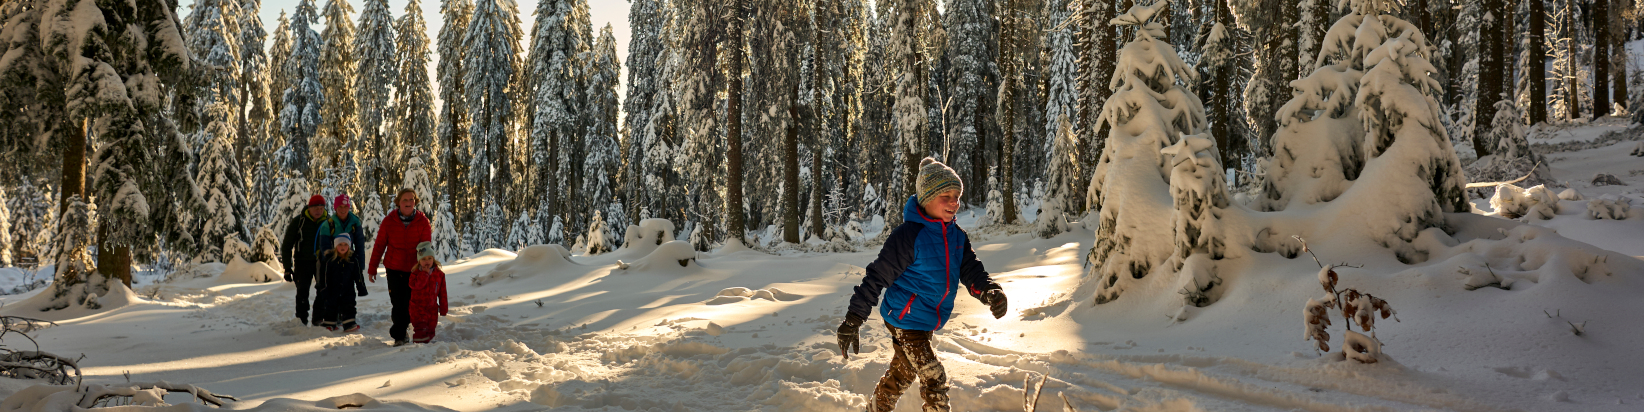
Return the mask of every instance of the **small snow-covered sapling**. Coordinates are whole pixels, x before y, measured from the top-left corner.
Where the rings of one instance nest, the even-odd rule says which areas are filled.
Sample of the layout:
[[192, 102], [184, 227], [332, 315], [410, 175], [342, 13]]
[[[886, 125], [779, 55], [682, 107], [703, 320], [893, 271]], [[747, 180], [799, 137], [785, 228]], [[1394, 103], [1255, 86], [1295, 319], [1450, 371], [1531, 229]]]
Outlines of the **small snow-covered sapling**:
[[[1396, 313], [1386, 301], [1352, 288], [1338, 290], [1336, 286], [1339, 280], [1333, 264], [1321, 268], [1318, 276], [1321, 285], [1327, 293], [1322, 300], [1310, 298], [1304, 311], [1304, 318], [1307, 331], [1304, 340], [1315, 340], [1320, 351], [1329, 351], [1327, 327], [1331, 324], [1329, 317], [1329, 309], [1339, 309], [1346, 324], [1344, 336], [1343, 350], [1347, 357], [1362, 363], [1376, 363], [1381, 344], [1374, 334], [1375, 321], [1378, 311], [1381, 319], [1393, 317]], [[1368, 337], [1351, 330], [1355, 322], [1360, 325], [1360, 330], [1372, 333]]]

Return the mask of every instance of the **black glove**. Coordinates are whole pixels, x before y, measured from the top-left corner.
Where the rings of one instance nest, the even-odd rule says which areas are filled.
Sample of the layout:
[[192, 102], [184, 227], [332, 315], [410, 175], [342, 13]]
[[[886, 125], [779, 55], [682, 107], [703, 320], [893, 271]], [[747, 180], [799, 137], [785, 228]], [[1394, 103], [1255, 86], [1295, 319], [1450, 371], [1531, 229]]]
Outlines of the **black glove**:
[[984, 292], [981, 296], [981, 301], [989, 306], [993, 316], [997, 319], [1002, 318], [1008, 311], [1007, 298], [1001, 289], [994, 289]]
[[847, 315], [846, 319], [840, 325], [836, 334], [842, 355], [848, 360], [850, 354], [853, 348], [855, 353], [860, 353], [859, 331], [861, 326], [865, 319], [853, 313]]
[[362, 297], [368, 296], [368, 291], [363, 288], [359, 288], [357, 292], [357, 296]]
[[294, 281], [293, 276], [292, 270], [286, 267], [283, 271], [284, 279], [286, 282], [290, 282]]

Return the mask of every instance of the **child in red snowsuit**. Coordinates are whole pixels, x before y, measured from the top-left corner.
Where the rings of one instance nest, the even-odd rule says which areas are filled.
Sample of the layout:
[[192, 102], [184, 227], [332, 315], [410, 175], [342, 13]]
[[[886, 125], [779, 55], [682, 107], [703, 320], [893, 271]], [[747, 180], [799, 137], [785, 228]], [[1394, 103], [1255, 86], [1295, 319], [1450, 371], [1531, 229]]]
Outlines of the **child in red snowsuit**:
[[412, 339], [413, 343], [429, 343], [435, 335], [438, 316], [445, 316], [448, 311], [448, 303], [445, 276], [434, 257], [435, 251], [433, 244], [425, 241], [417, 244], [418, 262], [409, 279], [409, 285], [411, 289], [410, 308], [411, 325], [414, 331]]

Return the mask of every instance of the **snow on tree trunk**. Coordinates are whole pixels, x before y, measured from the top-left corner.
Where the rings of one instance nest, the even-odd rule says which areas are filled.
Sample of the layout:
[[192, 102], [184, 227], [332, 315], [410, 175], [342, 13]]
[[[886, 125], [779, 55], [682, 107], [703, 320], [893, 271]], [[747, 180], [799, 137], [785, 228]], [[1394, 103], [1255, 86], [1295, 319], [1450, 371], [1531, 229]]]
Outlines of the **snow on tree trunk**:
[[1164, 37], [1163, 26], [1150, 20], [1163, 4], [1138, 5], [1112, 21], [1116, 25], [1137, 27], [1135, 37], [1121, 48], [1115, 74], [1108, 85], [1115, 92], [1105, 104], [1095, 127], [1110, 126], [1110, 133], [1088, 190], [1088, 204], [1095, 206], [1098, 216], [1097, 239], [1088, 256], [1087, 281], [1094, 281], [1094, 301], [1099, 304], [1115, 300], [1131, 284], [1168, 259], [1173, 250], [1169, 215], [1159, 212], [1172, 209], [1170, 186], [1165, 180], [1170, 168], [1160, 150], [1176, 142], [1179, 136], [1205, 133], [1206, 120], [1202, 103], [1184, 86], [1196, 78], [1195, 72], [1177, 56], [1174, 47], [1160, 38]]
[[14, 244], [11, 232], [11, 213], [7, 205], [8, 197], [3, 187], [0, 187], [0, 267], [8, 267], [12, 265], [12, 249]]

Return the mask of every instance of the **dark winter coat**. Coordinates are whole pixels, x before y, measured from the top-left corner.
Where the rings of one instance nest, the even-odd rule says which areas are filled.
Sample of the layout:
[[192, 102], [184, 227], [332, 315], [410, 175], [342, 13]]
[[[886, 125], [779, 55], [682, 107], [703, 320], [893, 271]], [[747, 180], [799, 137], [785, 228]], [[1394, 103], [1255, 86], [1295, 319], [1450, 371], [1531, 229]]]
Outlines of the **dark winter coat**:
[[[314, 238], [314, 250], [324, 251], [334, 247], [334, 240], [337, 235], [344, 233], [348, 233], [354, 242], [353, 248], [357, 256], [365, 244], [361, 219], [357, 213], [350, 213], [347, 219], [342, 219], [333, 214], [323, 220]], [[363, 270], [364, 259], [355, 258], [355, 262], [360, 264], [359, 270]]]
[[409, 223], [403, 223], [396, 209], [385, 216], [378, 228], [372, 250], [368, 269], [374, 273], [380, 265], [396, 271], [409, 272], [415, 269], [417, 258], [416, 247], [420, 242], [431, 241], [431, 223], [421, 211], [417, 211]]
[[280, 261], [285, 268], [294, 268], [298, 261], [311, 262], [315, 260], [318, 253], [325, 249], [317, 249], [312, 241], [315, 237], [325, 218], [310, 218], [305, 209], [299, 215], [291, 219], [287, 226], [279, 249]]
[[959, 286], [964, 285], [971, 296], [979, 299], [985, 291], [1001, 288], [990, 277], [976, 256], [965, 232], [952, 222], [943, 222], [927, 217], [920, 208], [916, 197], [910, 197], [904, 209], [904, 223], [891, 233], [875, 261], [868, 265], [862, 285], [856, 287], [848, 310], [865, 320], [883, 290], [884, 296], [879, 315], [889, 324], [901, 329], [931, 331], [939, 330], [951, 316]]
[[[317, 263], [316, 282], [323, 291], [336, 292], [340, 294], [366, 293], [366, 283], [360, 268], [361, 254], [356, 250], [346, 259], [335, 258], [335, 250], [328, 250], [322, 253], [321, 257]], [[332, 288], [345, 289], [339, 291]]]

